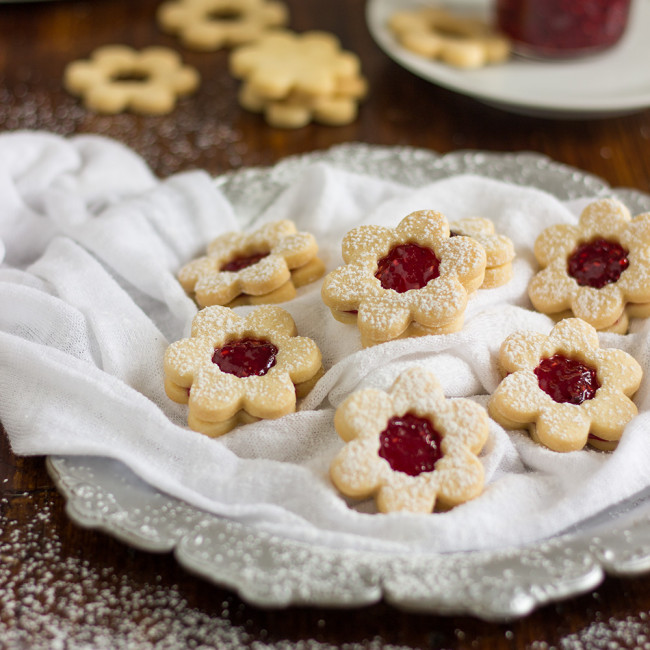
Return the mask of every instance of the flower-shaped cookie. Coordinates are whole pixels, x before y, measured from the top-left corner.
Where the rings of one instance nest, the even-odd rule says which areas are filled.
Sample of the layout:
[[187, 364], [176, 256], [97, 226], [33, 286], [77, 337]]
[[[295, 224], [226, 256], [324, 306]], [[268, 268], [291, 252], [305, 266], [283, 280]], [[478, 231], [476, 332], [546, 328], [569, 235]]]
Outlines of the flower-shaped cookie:
[[615, 325], [621, 319], [627, 320], [626, 305], [633, 306], [650, 302], [650, 212], [631, 219], [626, 207], [615, 199], [602, 199], [590, 203], [582, 212], [578, 225], [556, 225], [546, 228], [537, 238], [534, 249], [535, 255], [542, 269], [531, 280], [528, 292], [534, 307], [542, 313], [563, 316], [566, 310], [602, 331]]
[[400, 11], [393, 14], [388, 23], [389, 27], [403, 46], [409, 50], [426, 58], [437, 59], [458, 68], [476, 68], [503, 61], [508, 58], [510, 51], [509, 41], [503, 36], [493, 31], [488, 24], [481, 20], [457, 15], [437, 7], [423, 7], [417, 9]]
[[430, 210], [422, 210], [409, 214], [395, 228], [367, 225], [353, 229], [342, 240], [342, 255], [346, 264], [327, 274], [322, 287], [322, 299], [338, 320], [356, 319], [364, 346], [394, 339], [404, 335], [412, 324], [417, 326], [420, 334], [456, 331], [462, 326], [468, 295], [483, 283], [486, 257], [483, 247], [472, 238], [463, 236], [450, 237], [449, 226], [443, 214]]
[[588, 443], [600, 449], [611, 449], [616, 446], [626, 425], [637, 413], [637, 408], [630, 398], [639, 387], [642, 377], [642, 369], [633, 357], [618, 349], [600, 349], [597, 331], [590, 325], [575, 317], [558, 322], [548, 336], [532, 331], [515, 332], [503, 342], [499, 355], [499, 364], [505, 376], [490, 399], [488, 409], [491, 416], [505, 427], [513, 429], [528, 427], [534, 440], [555, 451], [562, 452], [580, 450]]
[[254, 43], [237, 48], [230, 56], [230, 70], [236, 78], [244, 79], [251, 90], [257, 96], [265, 100], [284, 100], [295, 94], [308, 97], [330, 97], [336, 94], [347, 81], [359, 78], [360, 63], [356, 55], [341, 49], [339, 41], [334, 35], [326, 32], [312, 31], [299, 34], [283, 30], [267, 34]]
[[288, 20], [288, 11], [284, 3], [273, 0], [169, 0], [160, 5], [157, 14], [158, 21], [163, 30], [178, 35], [185, 46], [198, 50], [209, 51], [240, 45], [254, 41], [272, 29], [284, 26]]
[[436, 504], [444, 508], [455, 506], [479, 495], [483, 489], [484, 477], [483, 467], [477, 456], [487, 439], [489, 420], [484, 408], [468, 399], [447, 400], [435, 376], [419, 367], [412, 367], [399, 376], [388, 393], [374, 389], [363, 390], [349, 396], [335, 412], [335, 426], [341, 438], [347, 443], [331, 463], [330, 475], [337, 488], [347, 496], [357, 498], [375, 497], [378, 509], [383, 512], [400, 511], [431, 513]]
[[174, 108], [178, 97], [193, 92], [199, 84], [199, 74], [193, 67], [182, 64], [179, 54], [168, 48], [154, 46], [138, 51], [124, 45], [109, 45], [95, 49], [89, 60], [74, 61], [65, 68], [64, 85], [68, 91], [83, 98], [85, 106], [100, 113], [115, 114], [129, 109], [137, 113], [150, 114], [166, 114]]
[[291, 221], [281, 220], [266, 224], [251, 233], [230, 232], [218, 237], [209, 244], [206, 255], [196, 259], [181, 268], [178, 274], [179, 281], [187, 292], [193, 293], [199, 306], [227, 305], [242, 294], [255, 297], [261, 302], [271, 303], [292, 299], [295, 295], [295, 287], [316, 280], [324, 271], [324, 267], [316, 255], [319, 248], [312, 234], [298, 231]]
[[494, 223], [488, 219], [477, 217], [455, 220], [449, 224], [452, 236], [461, 235], [471, 237], [482, 245], [486, 253], [486, 266], [484, 280], [481, 286], [482, 289], [495, 288], [507, 283], [512, 277], [512, 261], [515, 256], [514, 245], [508, 237], [495, 233]]
[[[242, 319], [231, 308], [212, 306], [199, 311], [193, 321], [190, 337], [172, 343], [165, 352], [164, 363], [166, 391], [172, 400], [189, 403], [188, 423], [192, 429], [211, 435], [220, 435], [242, 420], [250, 421], [256, 418], [273, 419], [294, 412], [296, 405], [296, 386], [312, 380], [321, 370], [321, 354], [315, 343], [309, 338], [297, 336], [295, 324], [289, 313], [278, 307], [264, 305]], [[190, 392], [187, 399], [179, 396], [183, 389]]]
[[262, 113], [270, 126], [290, 129], [303, 127], [312, 121], [331, 126], [338, 126], [351, 123], [356, 119], [358, 112], [358, 103], [365, 95], [367, 91], [367, 82], [362, 76], [339, 81], [336, 91], [331, 95], [314, 96], [302, 95], [296, 92], [292, 93], [286, 98], [278, 100], [266, 99], [256, 93], [254, 89], [247, 83], [242, 84], [238, 97], [240, 105], [247, 110], [256, 113]]

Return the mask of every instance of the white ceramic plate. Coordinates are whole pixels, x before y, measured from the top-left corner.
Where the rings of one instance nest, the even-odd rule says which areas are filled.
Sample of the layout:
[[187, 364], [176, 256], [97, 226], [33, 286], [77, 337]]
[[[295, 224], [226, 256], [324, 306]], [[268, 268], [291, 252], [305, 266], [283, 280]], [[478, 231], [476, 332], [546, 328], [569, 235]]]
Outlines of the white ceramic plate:
[[[50, 457], [47, 468], [67, 501], [67, 512], [77, 524], [102, 530], [136, 547], [155, 552], [173, 551], [181, 564], [202, 577], [235, 590], [243, 599], [258, 606], [279, 607], [291, 605], [362, 606], [384, 599], [405, 610], [441, 613], [471, 614], [491, 621], [523, 616], [537, 606], [592, 589], [601, 582], [606, 572], [631, 575], [650, 570], [650, 490], [564, 535], [531, 546], [507, 548], [488, 552], [395, 554], [337, 550], [314, 543], [297, 542], [200, 511], [147, 485], [120, 462], [104, 458]], [[336, 166], [417, 187], [455, 174], [470, 173], [545, 190], [564, 200], [587, 196], [617, 195], [635, 213], [650, 211], [650, 196], [633, 190], [613, 190], [598, 178], [531, 153], [507, 154], [460, 152], [439, 156], [426, 150], [350, 144], [327, 151], [290, 158], [270, 169], [246, 168], [215, 180], [245, 223], [254, 219], [306, 166], [319, 159]]]
[[[411, 72], [438, 85], [510, 111], [552, 117], [597, 117], [635, 112], [650, 107], [650, 13], [650, 0], [633, 0], [629, 26], [623, 38], [614, 48], [595, 56], [567, 61], [535, 61], [518, 57], [511, 58], [508, 62], [475, 70], [461, 70], [414, 54], [400, 46], [385, 24], [395, 10], [423, 5], [417, 0], [368, 0], [366, 17], [369, 29], [376, 42], [387, 55]], [[484, 0], [471, 0], [470, 4], [487, 18], [486, 4]]]

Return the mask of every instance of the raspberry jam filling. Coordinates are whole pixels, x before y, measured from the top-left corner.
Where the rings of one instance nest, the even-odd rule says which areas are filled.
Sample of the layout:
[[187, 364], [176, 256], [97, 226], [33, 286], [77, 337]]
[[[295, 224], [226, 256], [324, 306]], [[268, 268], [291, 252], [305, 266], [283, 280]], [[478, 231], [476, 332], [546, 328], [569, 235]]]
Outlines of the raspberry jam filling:
[[625, 31], [631, 0], [497, 0], [496, 7], [498, 27], [515, 42], [515, 46], [524, 53], [547, 57], [574, 56], [596, 52], [611, 46], [617, 42]]
[[212, 360], [223, 372], [231, 374], [241, 378], [252, 376], [264, 376], [275, 365], [278, 348], [270, 342], [258, 339], [245, 338], [231, 342], [220, 348], [215, 349]]
[[387, 460], [393, 470], [403, 472], [411, 476], [416, 476], [421, 473], [433, 471], [436, 462], [442, 457], [441, 444], [441, 436], [432, 425], [429, 419], [408, 413], [402, 416], [396, 416], [389, 419], [386, 428], [380, 435], [380, 445], [378, 453], [381, 458]]
[[439, 277], [439, 261], [434, 252], [430, 249], [414, 243], [407, 243], [394, 246], [387, 255], [378, 261], [378, 267], [375, 276], [380, 282], [383, 289], [392, 289], [399, 293], [423, 288], [430, 280]]
[[258, 253], [251, 255], [237, 257], [223, 265], [219, 270], [222, 271], [236, 272], [253, 265], [260, 261], [262, 259], [270, 254], [266, 252], [264, 253]]
[[569, 403], [577, 405], [593, 398], [600, 385], [597, 378], [597, 370], [575, 359], [570, 359], [559, 353], [548, 358], [542, 359], [534, 371], [537, 377], [539, 387], [551, 397], [557, 403]]
[[620, 277], [621, 273], [630, 265], [627, 257], [628, 251], [619, 244], [602, 238], [598, 238], [581, 244], [573, 251], [568, 260], [568, 272], [571, 277], [575, 278], [579, 285], [588, 286], [599, 289], [608, 284], [616, 282]]

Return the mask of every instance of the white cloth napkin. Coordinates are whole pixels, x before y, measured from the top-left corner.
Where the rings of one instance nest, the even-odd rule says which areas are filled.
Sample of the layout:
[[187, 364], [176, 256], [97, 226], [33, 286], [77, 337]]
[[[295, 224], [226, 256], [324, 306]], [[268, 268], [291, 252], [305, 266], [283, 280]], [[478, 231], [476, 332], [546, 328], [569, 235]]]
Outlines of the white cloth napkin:
[[[440, 209], [450, 220], [471, 216], [487, 216], [516, 243], [515, 278], [505, 287], [481, 291], [470, 301], [463, 330], [450, 335], [400, 340], [361, 350], [356, 328], [335, 322], [320, 300], [320, 281], [300, 289], [297, 298], [283, 305], [296, 320], [300, 334], [314, 339], [322, 351], [326, 373], [295, 415], [242, 427], [214, 441], [186, 428], [186, 407], [170, 402], [163, 390], [162, 356], [169, 342], [186, 336], [196, 308], [175, 280], [175, 272], [219, 233], [238, 228], [237, 212], [208, 176], [199, 170], [158, 181], [134, 152], [96, 135], [65, 139], [41, 132], [0, 135], [0, 249], [5, 258], [0, 270], [0, 416], [16, 454], [96, 455], [119, 459], [153, 486], [197, 506], [285, 536], [334, 546], [402, 552], [483, 549], [526, 543], [557, 534], [637, 493], [650, 484], [650, 381], [645, 379], [636, 399], [641, 414], [630, 423], [617, 450], [611, 454], [587, 450], [560, 455], [535, 444], [522, 432], [506, 432], [494, 422], [481, 458], [488, 478], [483, 496], [443, 514], [376, 514], [372, 500], [357, 503], [343, 499], [328, 480], [328, 464], [342, 445], [332, 425], [334, 410], [351, 391], [370, 386], [387, 389], [402, 370], [416, 363], [435, 372], [449, 397], [467, 396], [484, 404], [499, 381], [494, 359], [502, 339], [517, 329], [551, 330], [551, 320], [531, 310], [525, 291], [535, 267], [531, 248], [538, 233], [550, 223], [573, 222], [590, 197], [567, 204], [541, 191], [474, 176], [457, 176], [415, 189], [316, 162], [304, 168], [253, 224], [285, 217], [316, 236], [329, 271], [340, 263], [340, 238], [361, 222], [394, 225], [413, 209]], [[650, 372], [650, 322], [636, 321], [629, 336], [601, 335], [602, 344], [626, 349]]]

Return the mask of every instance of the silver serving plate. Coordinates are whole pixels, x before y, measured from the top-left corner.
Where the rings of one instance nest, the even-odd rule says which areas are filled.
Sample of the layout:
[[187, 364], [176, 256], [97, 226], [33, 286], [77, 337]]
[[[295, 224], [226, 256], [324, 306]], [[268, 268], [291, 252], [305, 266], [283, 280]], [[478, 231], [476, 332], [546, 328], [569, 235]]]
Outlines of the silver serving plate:
[[[486, 620], [506, 620], [522, 616], [539, 606], [594, 589], [607, 574], [634, 575], [650, 570], [650, 490], [562, 535], [529, 546], [477, 552], [397, 554], [334, 549], [314, 543], [298, 542], [258, 530], [254, 527], [209, 514], [154, 489], [119, 462], [105, 458], [79, 457], [48, 457], [47, 468], [65, 500], [69, 517], [81, 526], [102, 530], [130, 545], [151, 552], [173, 552], [181, 565], [202, 577], [235, 591], [242, 599], [257, 606], [274, 608], [295, 605], [347, 607], [368, 605], [383, 599], [403, 610], [443, 614], [470, 614]], [[252, 221], [305, 166], [321, 160], [345, 169], [401, 182], [416, 187], [456, 174], [471, 173], [546, 190], [562, 200], [615, 194], [635, 213], [650, 211], [650, 196], [634, 190], [613, 189], [597, 177], [531, 153], [504, 154], [477, 152], [456, 152], [442, 156], [420, 149], [347, 144], [327, 151], [289, 158], [270, 168], [247, 168], [216, 178], [216, 183], [232, 202], [244, 225]]]

